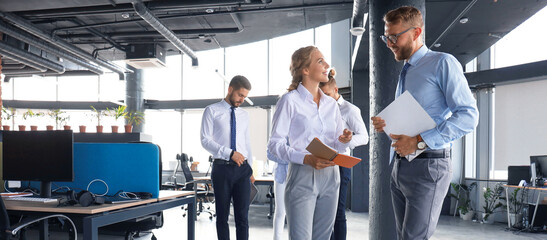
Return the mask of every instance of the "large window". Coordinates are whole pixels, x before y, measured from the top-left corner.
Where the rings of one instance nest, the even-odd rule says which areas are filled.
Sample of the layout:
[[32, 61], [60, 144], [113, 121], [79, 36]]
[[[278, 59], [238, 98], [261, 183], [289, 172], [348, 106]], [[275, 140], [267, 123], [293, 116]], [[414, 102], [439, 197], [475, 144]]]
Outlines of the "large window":
[[267, 58], [268, 54], [267, 47], [267, 41], [261, 41], [253, 43], [226, 48], [226, 58], [225, 62], [226, 66], [226, 75], [228, 82], [234, 75], [242, 75], [249, 79], [253, 89], [249, 92], [249, 96], [263, 96], [268, 95], [268, 69]]
[[499, 68], [544, 60], [547, 60], [547, 45], [538, 43], [542, 39], [547, 39], [547, 31], [544, 31], [547, 20], [547, 7], [538, 12], [497, 42], [492, 48], [494, 50], [492, 68]]
[[289, 70], [291, 59], [293, 52], [302, 47], [313, 45], [314, 43], [313, 29], [304, 31], [280, 37], [269, 40], [269, 70], [270, 78], [269, 85], [270, 89], [269, 94], [274, 95], [286, 93], [288, 88], [291, 83], [292, 78]]

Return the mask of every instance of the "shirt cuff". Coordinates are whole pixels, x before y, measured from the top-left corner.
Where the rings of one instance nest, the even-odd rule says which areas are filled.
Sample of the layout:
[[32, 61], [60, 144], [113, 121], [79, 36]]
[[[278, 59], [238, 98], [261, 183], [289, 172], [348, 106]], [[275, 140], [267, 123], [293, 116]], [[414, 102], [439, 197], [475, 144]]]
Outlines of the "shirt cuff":
[[438, 149], [442, 146], [444, 145], [444, 140], [442, 136], [439, 131], [435, 128], [428, 130], [420, 134], [422, 138], [427, 145], [430, 149]]
[[298, 152], [293, 152], [295, 153], [291, 154], [290, 160], [291, 162], [303, 165], [304, 163], [304, 159], [307, 154], [306, 153]]

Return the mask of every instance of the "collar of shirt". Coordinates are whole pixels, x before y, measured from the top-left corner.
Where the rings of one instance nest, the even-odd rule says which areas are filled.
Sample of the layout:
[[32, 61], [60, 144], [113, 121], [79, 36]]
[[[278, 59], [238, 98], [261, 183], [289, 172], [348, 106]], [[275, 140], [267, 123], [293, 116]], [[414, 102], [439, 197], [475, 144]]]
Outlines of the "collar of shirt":
[[[314, 101], [313, 96], [308, 90], [301, 82], [296, 90], [303, 101], [307, 101], [312, 102]], [[324, 102], [325, 97], [329, 97], [326, 95], [320, 90], [319, 92], [320, 94], [320, 104]]]
[[339, 106], [343, 104], [345, 101], [345, 100], [342, 95], [339, 95], [339, 97], [337, 101], [337, 103]]
[[420, 60], [421, 59], [426, 55], [429, 50], [426, 46], [427, 45], [423, 44], [422, 47], [415, 52], [409, 59], [409, 60], [405, 62], [408, 62], [411, 66], [415, 66]]
[[[226, 99], [224, 99], [221, 101], [223, 106], [224, 106], [228, 109], [229, 109], [233, 106], [231, 104], [226, 101]], [[237, 110], [238, 108], [239, 107], [234, 108]]]

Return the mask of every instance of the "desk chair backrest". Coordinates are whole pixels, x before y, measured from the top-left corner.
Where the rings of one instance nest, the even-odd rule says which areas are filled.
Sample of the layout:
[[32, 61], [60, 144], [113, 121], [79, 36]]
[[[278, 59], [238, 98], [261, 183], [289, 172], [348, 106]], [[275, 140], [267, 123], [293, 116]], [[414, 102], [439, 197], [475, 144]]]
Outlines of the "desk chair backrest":
[[9, 239], [9, 234], [5, 231], [10, 228], [10, 224], [9, 217], [7, 211], [7, 210], [4, 204], [3, 199], [2, 200], [0, 196], [0, 240]]
[[183, 172], [185, 179], [186, 183], [185, 188], [185, 190], [194, 190], [194, 182], [193, 184], [194, 179], [192, 175], [191, 171], [188, 165], [189, 159], [187, 154], [183, 153], [182, 152], [180, 159], [179, 158], [181, 168]]

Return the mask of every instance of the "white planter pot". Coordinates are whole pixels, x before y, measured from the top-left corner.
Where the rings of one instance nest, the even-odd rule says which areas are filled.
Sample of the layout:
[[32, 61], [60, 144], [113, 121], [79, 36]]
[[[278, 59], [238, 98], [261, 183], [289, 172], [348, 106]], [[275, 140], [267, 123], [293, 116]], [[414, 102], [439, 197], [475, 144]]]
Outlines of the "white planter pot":
[[473, 210], [469, 211], [465, 214], [462, 214], [461, 210], [459, 211], [460, 215], [460, 218], [466, 221], [472, 220], [475, 214], [475, 212]]

